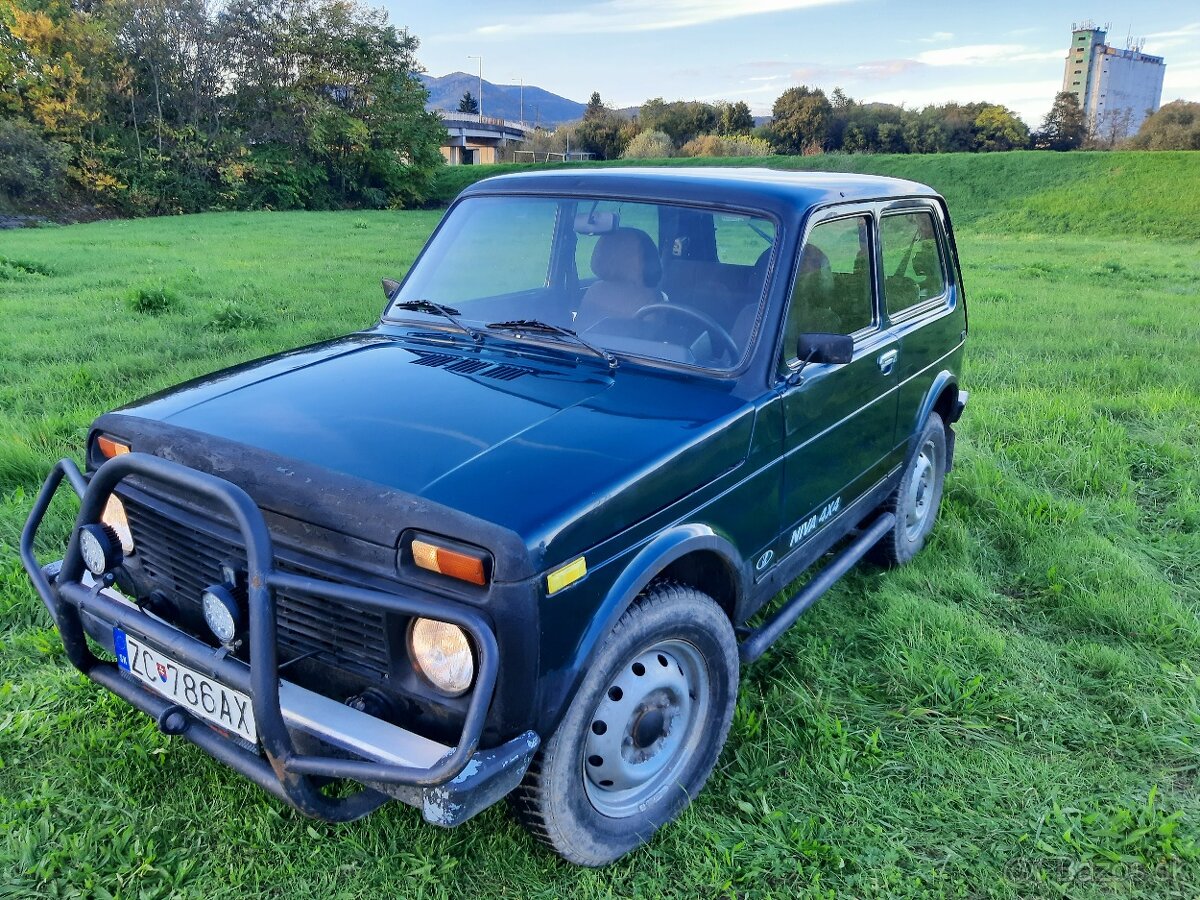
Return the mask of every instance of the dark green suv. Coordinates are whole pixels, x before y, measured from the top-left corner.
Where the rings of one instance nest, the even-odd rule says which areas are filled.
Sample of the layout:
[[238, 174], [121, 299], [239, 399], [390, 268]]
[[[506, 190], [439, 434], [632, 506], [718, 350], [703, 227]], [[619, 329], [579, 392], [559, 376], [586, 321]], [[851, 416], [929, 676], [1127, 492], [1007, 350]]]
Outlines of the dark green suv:
[[[811, 603], [865, 554], [898, 565], [920, 550], [933, 526], [967, 394], [958, 387], [968, 320], [947, 204], [926, 186], [883, 178], [754, 170], [628, 169], [540, 172], [484, 180], [459, 196], [402, 282], [384, 281], [389, 300], [380, 321], [360, 333], [221, 371], [99, 417], [90, 434], [85, 473], [65, 459], [50, 474], [23, 533], [22, 558], [79, 670], [304, 813], [334, 821], [357, 818], [393, 797], [421, 807], [427, 821], [453, 826], [506, 795], [535, 836], [574, 863], [603, 865], [647, 840], [702, 788], [723, 746], [736, 700], [740, 666], [757, 658]], [[63, 561], [41, 567], [32, 547], [49, 500], [65, 479], [83, 500]], [[803, 590], [763, 608], [818, 561]]]

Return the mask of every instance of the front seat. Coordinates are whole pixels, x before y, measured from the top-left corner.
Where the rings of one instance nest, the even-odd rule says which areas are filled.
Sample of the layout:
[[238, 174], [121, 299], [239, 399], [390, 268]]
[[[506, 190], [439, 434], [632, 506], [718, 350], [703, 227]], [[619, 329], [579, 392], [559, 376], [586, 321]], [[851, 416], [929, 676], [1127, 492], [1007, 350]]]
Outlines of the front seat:
[[631, 320], [634, 314], [645, 305], [664, 302], [664, 298], [657, 287], [662, 275], [661, 263], [655, 243], [646, 232], [634, 228], [622, 227], [600, 236], [592, 253], [591, 268], [599, 280], [588, 288], [581, 301], [574, 325], [575, 331], [584, 331], [605, 319]]
[[810, 243], [805, 247], [800, 261], [791, 303], [785, 324], [784, 360], [795, 358], [799, 335], [805, 333], [825, 333], [844, 334], [851, 333], [844, 328], [835, 294], [835, 284], [828, 255]]
[[743, 304], [736, 317], [730, 333], [737, 345], [744, 350], [749, 341], [754, 323], [757, 315], [774, 246], [772, 245], [763, 250], [757, 259], [748, 278], [748, 285]]

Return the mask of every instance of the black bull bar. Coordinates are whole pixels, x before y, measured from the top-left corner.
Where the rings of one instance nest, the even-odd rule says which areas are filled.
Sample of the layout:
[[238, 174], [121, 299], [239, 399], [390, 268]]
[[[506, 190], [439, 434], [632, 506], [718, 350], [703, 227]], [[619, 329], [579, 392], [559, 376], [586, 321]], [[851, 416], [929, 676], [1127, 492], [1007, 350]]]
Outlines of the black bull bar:
[[[111, 458], [87, 480], [71, 459], [60, 460], [50, 472], [35, 501], [20, 538], [21, 562], [56, 623], [69, 660], [79, 671], [155, 719], [162, 731], [183, 737], [306, 815], [334, 822], [354, 820], [381, 806], [391, 795], [424, 808], [426, 820], [444, 825], [456, 825], [516, 787], [538, 745], [538, 736], [530, 731], [493, 750], [477, 751], [497, 679], [498, 653], [495, 635], [479, 613], [460, 605], [360, 588], [275, 570], [271, 538], [261, 512], [245, 490], [223, 479], [155, 456], [134, 452]], [[278, 589], [321, 596], [389, 613], [438, 619], [463, 627], [474, 644], [478, 671], [458, 743], [429, 767], [297, 752], [281, 709], [274, 591]], [[79, 546], [79, 528], [97, 522], [114, 488], [129, 475], [143, 477], [215, 501], [227, 511], [241, 535], [247, 558], [246, 596], [249, 613], [249, 664], [241, 662], [102, 592], [106, 582], [83, 583], [85, 568]], [[98, 658], [87, 644], [82, 612], [132, 633], [201, 673], [251, 697], [262, 756], [231, 739], [170, 700], [126, 678], [115, 663]], [[80, 508], [62, 565], [55, 576], [37, 562], [33, 544], [46, 512], [65, 478], [80, 499]], [[328, 796], [320, 787], [331, 778], [362, 782], [364, 788], [343, 797]]]

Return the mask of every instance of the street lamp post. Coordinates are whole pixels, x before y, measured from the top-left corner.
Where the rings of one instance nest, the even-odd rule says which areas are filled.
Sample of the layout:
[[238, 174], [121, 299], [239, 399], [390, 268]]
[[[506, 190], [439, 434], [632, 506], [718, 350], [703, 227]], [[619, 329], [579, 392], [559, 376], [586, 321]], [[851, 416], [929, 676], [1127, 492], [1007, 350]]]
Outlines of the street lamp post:
[[[519, 121], [524, 124], [523, 104], [524, 82], [523, 76], [519, 76], [520, 84], [520, 106]], [[517, 75], [512, 77], [518, 77]]]
[[482, 77], [482, 56], [469, 55], [467, 59], [476, 59], [478, 62], [478, 100], [479, 114], [482, 119], [483, 113], [483, 100]]

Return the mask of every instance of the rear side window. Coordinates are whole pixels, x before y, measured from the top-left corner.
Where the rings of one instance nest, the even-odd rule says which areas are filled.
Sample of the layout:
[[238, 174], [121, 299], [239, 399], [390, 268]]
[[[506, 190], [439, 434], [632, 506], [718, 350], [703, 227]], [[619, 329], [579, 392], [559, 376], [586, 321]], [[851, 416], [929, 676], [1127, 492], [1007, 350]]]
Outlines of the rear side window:
[[856, 216], [817, 224], [811, 231], [802, 253], [785, 328], [784, 360], [794, 359], [798, 335], [806, 333], [825, 333], [850, 334], [872, 325], [873, 320], [872, 283], [869, 216]]
[[754, 266], [764, 261], [763, 254], [774, 245], [774, 225], [763, 218], [734, 214], [715, 214], [714, 219], [717, 260], [722, 263], [744, 266]]
[[884, 274], [884, 290], [886, 305], [889, 315], [893, 316], [925, 301], [942, 295], [946, 289], [946, 278], [939, 244], [936, 221], [928, 210], [913, 211], [888, 215], [880, 221], [880, 235]]

